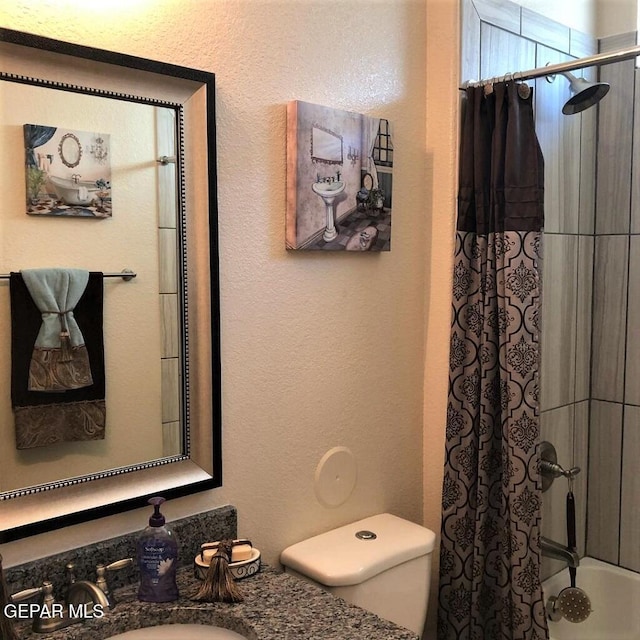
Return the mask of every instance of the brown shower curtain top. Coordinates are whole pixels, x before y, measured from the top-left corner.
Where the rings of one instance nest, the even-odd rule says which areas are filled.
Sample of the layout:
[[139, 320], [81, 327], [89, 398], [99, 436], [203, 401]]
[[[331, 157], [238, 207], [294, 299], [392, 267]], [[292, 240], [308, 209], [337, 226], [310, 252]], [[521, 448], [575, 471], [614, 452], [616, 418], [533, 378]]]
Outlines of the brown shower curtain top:
[[543, 161], [534, 127], [531, 88], [511, 82], [497, 84], [488, 96], [482, 88], [467, 88], [461, 142], [457, 234], [453, 284], [449, 398], [447, 414], [446, 455], [443, 486], [438, 629], [438, 640], [544, 640], [548, 635], [539, 573], [540, 553], [539, 545], [541, 495], [536, 448], [539, 440], [538, 377], [539, 355], [539, 253], [543, 214]]
[[505, 231], [540, 231], [543, 225], [544, 181], [543, 160], [534, 127], [532, 102], [533, 90], [526, 85], [500, 83], [495, 85], [493, 92], [486, 96], [482, 87], [471, 87], [466, 90], [467, 101], [463, 124], [460, 151], [460, 165], [457, 230], [473, 231], [480, 235]]

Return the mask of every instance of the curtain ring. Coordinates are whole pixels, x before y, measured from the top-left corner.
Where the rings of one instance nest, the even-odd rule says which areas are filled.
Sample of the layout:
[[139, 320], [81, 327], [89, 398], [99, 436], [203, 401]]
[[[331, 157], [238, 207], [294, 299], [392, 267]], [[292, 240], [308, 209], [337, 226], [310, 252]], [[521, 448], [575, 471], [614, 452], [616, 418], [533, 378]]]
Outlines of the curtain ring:
[[[555, 80], [556, 79], [556, 75], [554, 74], [550, 74], [545, 76], [545, 80], [549, 83], [553, 83]], [[548, 66], [552, 64], [551, 62], [547, 62], [544, 66]]]

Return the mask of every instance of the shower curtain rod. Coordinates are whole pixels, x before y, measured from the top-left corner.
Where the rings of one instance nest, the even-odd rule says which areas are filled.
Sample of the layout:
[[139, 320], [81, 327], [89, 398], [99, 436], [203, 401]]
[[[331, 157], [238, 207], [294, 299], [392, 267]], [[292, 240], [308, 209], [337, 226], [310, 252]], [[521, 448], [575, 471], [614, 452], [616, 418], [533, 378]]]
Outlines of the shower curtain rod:
[[472, 86], [476, 87], [509, 80], [525, 80], [548, 76], [592, 66], [599, 66], [627, 60], [635, 57], [640, 56], [640, 45], [615, 51], [593, 55], [568, 62], [554, 64], [543, 67], [525, 71], [519, 71], [478, 81], [466, 81], [458, 89], [463, 90]]

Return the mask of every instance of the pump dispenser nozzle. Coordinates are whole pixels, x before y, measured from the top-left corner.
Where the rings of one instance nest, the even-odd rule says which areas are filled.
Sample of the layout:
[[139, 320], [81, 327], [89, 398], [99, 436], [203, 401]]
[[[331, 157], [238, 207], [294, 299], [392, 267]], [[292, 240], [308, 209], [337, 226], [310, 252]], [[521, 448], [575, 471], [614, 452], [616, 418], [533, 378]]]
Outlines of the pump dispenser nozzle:
[[159, 527], [164, 526], [166, 521], [164, 516], [160, 511], [160, 505], [166, 501], [163, 497], [153, 497], [148, 500], [148, 503], [154, 507], [154, 511], [153, 515], [149, 518], [149, 526], [155, 527]]

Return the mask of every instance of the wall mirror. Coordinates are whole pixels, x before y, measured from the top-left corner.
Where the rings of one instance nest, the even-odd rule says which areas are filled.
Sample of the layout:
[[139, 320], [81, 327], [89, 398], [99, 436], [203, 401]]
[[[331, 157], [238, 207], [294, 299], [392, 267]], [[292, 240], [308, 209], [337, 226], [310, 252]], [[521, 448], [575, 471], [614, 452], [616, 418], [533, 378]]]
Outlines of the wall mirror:
[[[221, 485], [221, 424], [214, 77], [211, 73], [54, 40], [0, 28], [0, 216], [0, 334], [0, 506], [0, 543], [144, 505], [150, 495], [179, 496]], [[12, 396], [10, 272], [47, 267], [69, 267], [104, 272], [103, 317], [106, 421], [105, 436], [99, 440], [65, 442], [28, 449], [16, 448]], [[58, 134], [36, 148], [26, 148], [26, 126], [41, 125]], [[135, 277], [119, 278], [122, 270], [134, 271]]]

